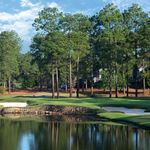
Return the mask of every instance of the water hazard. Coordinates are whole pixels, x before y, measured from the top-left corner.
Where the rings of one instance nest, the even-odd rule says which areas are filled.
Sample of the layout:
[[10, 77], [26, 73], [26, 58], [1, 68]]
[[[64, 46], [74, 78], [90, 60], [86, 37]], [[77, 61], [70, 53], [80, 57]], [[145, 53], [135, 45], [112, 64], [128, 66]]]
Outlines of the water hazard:
[[33, 121], [20, 121], [5, 119], [0, 119], [0, 150], [150, 150], [150, 131], [148, 130], [139, 129], [128, 126], [120, 125], [113, 125], [111, 122], [110, 124], [83, 122], [77, 123], [69, 121], [70, 122], [62, 121], [49, 121], [45, 122]]

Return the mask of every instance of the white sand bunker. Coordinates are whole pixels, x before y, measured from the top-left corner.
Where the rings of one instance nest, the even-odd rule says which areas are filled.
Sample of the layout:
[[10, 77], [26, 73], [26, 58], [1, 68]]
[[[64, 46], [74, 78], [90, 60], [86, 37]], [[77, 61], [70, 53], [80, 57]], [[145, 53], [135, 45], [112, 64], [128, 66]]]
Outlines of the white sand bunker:
[[122, 112], [126, 114], [137, 115], [139, 115], [150, 114], [150, 112], [145, 112], [145, 109], [136, 109], [132, 108], [120, 107], [103, 107], [101, 108], [109, 112], [115, 111], [116, 112]]
[[0, 106], [5, 107], [25, 107], [29, 105], [25, 102], [2, 102], [4, 103], [0, 103]]

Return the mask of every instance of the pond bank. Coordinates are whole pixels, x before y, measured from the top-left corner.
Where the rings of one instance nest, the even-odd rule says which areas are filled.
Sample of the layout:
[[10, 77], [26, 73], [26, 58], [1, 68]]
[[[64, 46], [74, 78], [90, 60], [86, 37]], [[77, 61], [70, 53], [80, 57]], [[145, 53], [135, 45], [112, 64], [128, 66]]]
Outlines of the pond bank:
[[150, 115], [131, 115], [120, 112], [106, 112], [98, 114], [100, 117], [109, 121], [116, 122], [123, 124], [126, 124], [134, 126], [141, 128], [148, 129], [149, 131], [150, 127]]
[[43, 106], [27, 107], [5, 107], [0, 109], [0, 113], [1, 115], [8, 114], [23, 114], [40, 115], [96, 115], [97, 113], [97, 111], [96, 110], [84, 107], [76, 106], [68, 106], [52, 105], [43, 105]]
[[[16, 116], [17, 114], [21, 116], [28, 115], [29, 115], [29, 119], [36, 116], [50, 116], [54, 117], [54, 121], [57, 117], [54, 116], [58, 116], [62, 117], [66, 115], [78, 115], [82, 116], [89, 115], [93, 115], [94, 117], [98, 114], [100, 119], [109, 120], [114, 122], [118, 122], [119, 121], [123, 124], [138, 124], [142, 126], [150, 127], [150, 115], [138, 115], [133, 115], [117, 112], [112, 112], [99, 113], [101, 112], [105, 112], [100, 109], [100, 108], [108, 106], [111, 107], [115, 106], [121, 107], [132, 108], [136, 108], [145, 110], [149, 110], [150, 106], [149, 98], [140, 98], [136, 99], [128, 98], [121, 98], [117, 99], [113, 98], [112, 99], [106, 98], [87, 98], [73, 99], [75, 98], [69, 99], [64, 98], [56, 99], [51, 99], [48, 97], [23, 96], [11, 96], [9, 97], [1, 97], [1, 102], [26, 102], [30, 105], [28, 107], [22, 108], [15, 107], [13, 108], [4, 108], [0, 107], [0, 114], [4, 116], [8, 114]], [[72, 119], [67, 119], [70, 120]]]
[[103, 122], [107, 119], [103, 119], [98, 116], [92, 115], [37, 115], [23, 114], [25, 115], [21, 114], [3, 114], [5, 115], [0, 115], [0, 119], [5, 119], [21, 121], [30, 121], [47, 122], [51, 121], [55, 122], [59, 122], [76, 123], [90, 123], [88, 122], [92, 123], [96, 123]]

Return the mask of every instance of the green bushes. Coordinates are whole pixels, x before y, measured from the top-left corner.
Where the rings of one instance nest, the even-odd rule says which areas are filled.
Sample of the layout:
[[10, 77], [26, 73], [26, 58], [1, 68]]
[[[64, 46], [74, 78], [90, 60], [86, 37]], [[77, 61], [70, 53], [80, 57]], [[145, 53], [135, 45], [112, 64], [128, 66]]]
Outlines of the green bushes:
[[0, 94], [4, 94], [5, 92], [5, 88], [2, 86], [0, 86]]

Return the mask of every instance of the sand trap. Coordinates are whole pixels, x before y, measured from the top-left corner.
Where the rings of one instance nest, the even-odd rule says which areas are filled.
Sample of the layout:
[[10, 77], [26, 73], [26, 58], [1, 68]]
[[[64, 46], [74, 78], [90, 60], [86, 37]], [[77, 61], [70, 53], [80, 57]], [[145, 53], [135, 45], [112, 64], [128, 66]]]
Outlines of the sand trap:
[[26, 107], [28, 104], [25, 102], [2, 102], [4, 103], [0, 103], [0, 106], [5, 107]]
[[144, 113], [145, 109], [136, 109], [132, 108], [120, 107], [103, 107], [101, 108], [109, 112], [114, 111], [118, 112], [122, 112], [126, 114], [137, 115], [139, 115], [150, 114], [150, 112], [145, 112]]

